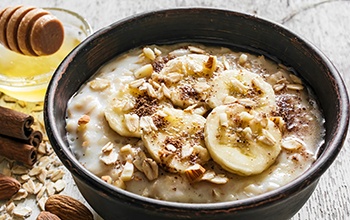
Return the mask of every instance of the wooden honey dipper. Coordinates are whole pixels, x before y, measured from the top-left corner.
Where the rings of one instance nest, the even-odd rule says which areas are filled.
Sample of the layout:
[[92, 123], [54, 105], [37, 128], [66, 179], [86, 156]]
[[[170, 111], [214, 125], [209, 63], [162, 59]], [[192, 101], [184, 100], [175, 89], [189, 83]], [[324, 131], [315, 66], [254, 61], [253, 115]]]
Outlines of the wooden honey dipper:
[[64, 37], [64, 29], [62, 23], [48, 11], [30, 6], [11, 6], [13, 7], [8, 7], [0, 11], [0, 43], [9, 49], [18, 53], [31, 56], [36, 56], [49, 55], [55, 53], [62, 45]]

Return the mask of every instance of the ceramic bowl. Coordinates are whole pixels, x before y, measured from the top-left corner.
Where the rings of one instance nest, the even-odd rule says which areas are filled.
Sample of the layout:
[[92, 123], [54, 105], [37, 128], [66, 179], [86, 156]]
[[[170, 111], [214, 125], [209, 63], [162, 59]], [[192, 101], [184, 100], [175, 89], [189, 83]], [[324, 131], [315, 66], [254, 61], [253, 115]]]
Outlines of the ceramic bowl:
[[[333, 65], [321, 51], [299, 36], [279, 24], [254, 16], [231, 11], [207, 8], [179, 8], [149, 12], [137, 15], [117, 22], [96, 32], [70, 53], [57, 69], [49, 85], [45, 100], [45, 123], [49, 139], [58, 156], [71, 173], [81, 193], [98, 214], [105, 219], [231, 219], [239, 220], [244, 219], [289, 219], [301, 208], [313, 192], [320, 178], [335, 159], [341, 149], [347, 130], [349, 113], [347, 91], [339, 74]], [[264, 55], [295, 69], [310, 87], [317, 97], [325, 118], [325, 125], [326, 129], [325, 142], [322, 146], [313, 165], [306, 172], [290, 183], [278, 189], [252, 198], [235, 201], [205, 204], [196, 204], [169, 202], [143, 197], [112, 186], [106, 183], [83, 167], [71, 151], [67, 141], [65, 125], [67, 102], [79, 89], [100, 67], [112, 58], [128, 50], [142, 45], [175, 43], [177, 42], [194, 42], [206, 44], [216, 44], [228, 47], [232, 47]]]

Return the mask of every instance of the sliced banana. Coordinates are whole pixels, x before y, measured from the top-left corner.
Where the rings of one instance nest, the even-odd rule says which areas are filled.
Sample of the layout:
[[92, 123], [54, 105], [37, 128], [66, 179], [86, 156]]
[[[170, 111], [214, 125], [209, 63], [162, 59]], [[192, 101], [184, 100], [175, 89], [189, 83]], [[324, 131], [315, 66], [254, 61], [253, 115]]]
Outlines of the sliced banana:
[[145, 131], [144, 128], [141, 136], [146, 148], [154, 160], [167, 170], [174, 173], [185, 173], [185, 170], [196, 164], [203, 164], [210, 159], [209, 153], [205, 146], [203, 134], [204, 130], [205, 119], [203, 116], [195, 114], [191, 114], [179, 109], [165, 107], [153, 115], [152, 116], [148, 123], [156, 126], [150, 125], [151, 129]]
[[108, 106], [104, 112], [105, 117], [110, 127], [120, 135], [127, 137], [141, 137], [141, 126], [145, 116], [149, 116], [155, 113], [157, 109], [165, 105], [171, 105], [160, 99], [158, 99], [155, 91], [151, 85], [143, 79], [139, 79], [134, 81], [127, 84], [116, 93], [111, 99]]
[[281, 150], [281, 144], [282, 134], [276, 125], [267, 117], [265, 113], [258, 112], [239, 104], [231, 104], [229, 105], [222, 105], [217, 107], [208, 115], [205, 127], [205, 142], [210, 154], [214, 161], [220, 165], [226, 170], [233, 173], [244, 176], [252, 175], [261, 173], [274, 163]]
[[168, 97], [174, 105], [183, 109], [195, 104], [205, 101], [211, 92], [211, 88], [209, 83], [214, 73], [218, 68], [224, 66], [217, 60], [216, 56], [205, 55], [201, 54], [187, 54], [175, 58], [167, 62], [159, 74], [153, 74], [152, 79], [160, 84], [163, 83], [166, 87], [168, 91]]
[[224, 71], [212, 81], [212, 91], [211, 95], [208, 99], [208, 103], [211, 108], [214, 108], [223, 104], [238, 103], [242, 104], [242, 105], [266, 112], [270, 112], [276, 108], [275, 95], [272, 86], [266, 82], [264, 80], [261, 76], [244, 69], [238, 70], [228, 70]]

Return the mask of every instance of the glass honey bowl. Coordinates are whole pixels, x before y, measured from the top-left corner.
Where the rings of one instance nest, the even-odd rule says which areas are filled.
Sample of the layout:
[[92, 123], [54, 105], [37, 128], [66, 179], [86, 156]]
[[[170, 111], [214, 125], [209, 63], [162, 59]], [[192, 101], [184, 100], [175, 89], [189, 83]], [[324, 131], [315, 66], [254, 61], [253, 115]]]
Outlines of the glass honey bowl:
[[75, 12], [59, 8], [43, 8], [59, 19], [62, 23], [64, 27], [64, 40], [62, 45], [58, 51], [51, 55], [45, 56], [27, 56], [11, 51], [0, 44], [0, 92], [19, 100], [31, 102], [40, 102], [44, 100], [45, 95], [48, 84], [55, 70], [64, 58], [81, 42], [87, 37], [92, 34], [92, 29], [87, 20]]

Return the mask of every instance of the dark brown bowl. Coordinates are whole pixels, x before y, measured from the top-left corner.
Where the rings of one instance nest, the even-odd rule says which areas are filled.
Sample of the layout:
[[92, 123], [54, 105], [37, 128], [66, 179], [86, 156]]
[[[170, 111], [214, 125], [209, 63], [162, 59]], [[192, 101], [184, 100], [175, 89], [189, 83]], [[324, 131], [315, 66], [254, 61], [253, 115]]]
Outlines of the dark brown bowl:
[[[119, 21], [97, 32], [91, 36], [70, 53], [57, 69], [51, 81], [46, 95], [44, 116], [48, 136], [57, 155], [72, 174], [80, 191], [93, 208], [105, 219], [249, 219], [287, 219], [291, 217], [303, 206], [314, 190], [320, 177], [332, 163], [340, 151], [347, 132], [349, 115], [348, 108], [349, 103], [346, 89], [339, 74], [331, 62], [315, 47], [289, 30], [275, 23], [253, 16], [232, 11], [204, 8], [179, 8], [145, 13]], [[314, 164], [303, 174], [292, 182], [276, 190], [251, 198], [237, 201], [205, 204], [193, 204], [162, 201], [143, 197], [109, 185], [87, 170], [80, 164], [71, 151], [67, 141], [65, 126], [66, 109], [68, 100], [75, 94], [84, 83], [94, 75], [98, 68], [114, 57], [130, 49], [144, 45], [153, 44], [167, 44], [176, 42], [195, 42], [207, 44], [216, 44], [265, 55], [281, 63], [294, 68], [309, 85], [317, 96], [325, 118], [325, 124], [326, 130], [325, 141]]]

